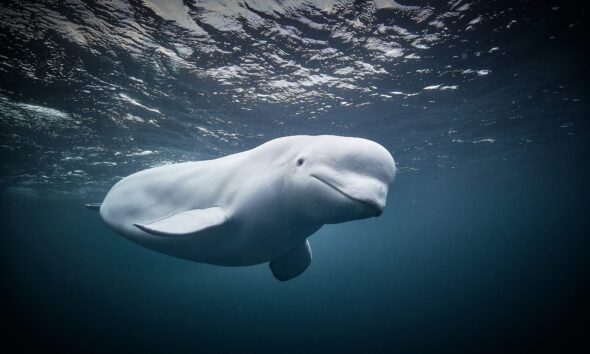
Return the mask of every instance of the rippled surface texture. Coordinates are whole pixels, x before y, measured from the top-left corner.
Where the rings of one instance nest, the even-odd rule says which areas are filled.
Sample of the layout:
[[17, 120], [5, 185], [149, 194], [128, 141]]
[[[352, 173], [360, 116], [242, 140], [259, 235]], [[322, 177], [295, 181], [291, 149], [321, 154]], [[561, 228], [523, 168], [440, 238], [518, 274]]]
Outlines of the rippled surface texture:
[[[5, 317], [15, 334], [29, 339], [22, 342], [70, 352], [402, 352], [508, 352], [578, 344], [588, 309], [588, 218], [590, 129], [589, 60], [583, 34], [590, 24], [587, 5], [518, 1], [309, 1], [214, 0], [73, 1], [7, 1], [0, 7], [0, 177], [2, 217], [1, 270]], [[168, 163], [213, 158], [249, 149], [275, 137], [298, 134], [333, 134], [373, 139], [392, 151], [400, 171], [382, 218], [326, 227], [311, 239], [315, 259], [305, 275], [289, 283], [275, 283], [265, 266], [225, 268], [187, 262], [144, 250], [118, 237], [80, 204], [99, 201], [117, 180], [136, 171]]]

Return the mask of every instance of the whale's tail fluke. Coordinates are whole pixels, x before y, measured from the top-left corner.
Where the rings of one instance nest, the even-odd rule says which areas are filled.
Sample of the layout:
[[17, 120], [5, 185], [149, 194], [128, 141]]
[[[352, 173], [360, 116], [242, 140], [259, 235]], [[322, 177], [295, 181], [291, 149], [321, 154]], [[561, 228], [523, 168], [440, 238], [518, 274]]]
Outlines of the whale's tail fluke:
[[100, 210], [101, 204], [102, 203], [87, 203], [89, 204], [85, 204], [85, 207], [91, 210], [98, 211]]

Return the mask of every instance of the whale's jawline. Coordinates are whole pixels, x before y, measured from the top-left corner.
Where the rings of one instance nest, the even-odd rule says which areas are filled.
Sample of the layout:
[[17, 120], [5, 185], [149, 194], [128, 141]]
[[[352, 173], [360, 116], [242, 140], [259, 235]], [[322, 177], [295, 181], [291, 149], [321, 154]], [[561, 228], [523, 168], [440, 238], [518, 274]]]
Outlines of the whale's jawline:
[[327, 185], [341, 194], [349, 199], [358, 203], [362, 204], [372, 210], [375, 214], [375, 216], [377, 216], [381, 215], [383, 211], [377, 206], [373, 203], [368, 201], [358, 199], [351, 196], [335, 186], [324, 179], [314, 174], [309, 175]]

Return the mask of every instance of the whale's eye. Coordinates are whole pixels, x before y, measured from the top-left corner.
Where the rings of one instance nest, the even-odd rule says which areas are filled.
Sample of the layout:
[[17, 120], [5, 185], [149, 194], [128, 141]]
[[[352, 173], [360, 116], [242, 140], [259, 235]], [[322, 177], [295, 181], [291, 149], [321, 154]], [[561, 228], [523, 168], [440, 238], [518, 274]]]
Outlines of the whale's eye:
[[304, 162], [304, 159], [303, 158], [299, 158], [297, 161], [297, 166], [302, 166]]

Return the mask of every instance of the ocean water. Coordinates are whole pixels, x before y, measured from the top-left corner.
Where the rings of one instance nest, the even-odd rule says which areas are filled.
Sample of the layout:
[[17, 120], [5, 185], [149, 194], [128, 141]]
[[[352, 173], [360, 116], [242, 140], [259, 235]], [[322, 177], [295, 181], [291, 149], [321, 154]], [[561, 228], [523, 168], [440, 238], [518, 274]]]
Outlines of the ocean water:
[[[590, 261], [589, 257], [590, 135], [589, 59], [583, 34], [590, 24], [589, 6], [566, 2], [510, 1], [223, 1], [68, 1], [57, 2], [3, 2], [0, 9], [0, 279], [2, 298], [0, 313], [6, 346], [15, 344], [24, 351], [74, 353], [448, 353], [571, 352], [588, 350]], [[266, 264], [248, 267], [221, 267], [185, 261], [147, 250], [116, 235], [84, 203], [100, 201], [115, 182], [133, 172], [169, 163], [213, 158], [246, 150], [276, 137], [299, 134], [330, 134], [362, 137], [379, 142], [393, 154], [399, 170], [382, 217], [325, 226], [310, 238], [314, 258], [308, 270], [288, 283], [275, 281]]]

